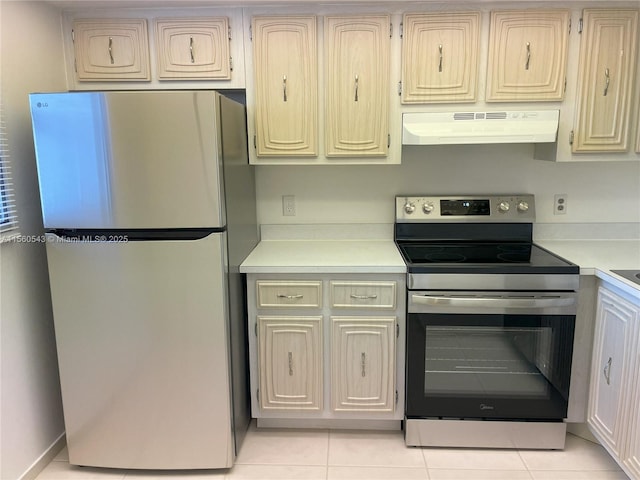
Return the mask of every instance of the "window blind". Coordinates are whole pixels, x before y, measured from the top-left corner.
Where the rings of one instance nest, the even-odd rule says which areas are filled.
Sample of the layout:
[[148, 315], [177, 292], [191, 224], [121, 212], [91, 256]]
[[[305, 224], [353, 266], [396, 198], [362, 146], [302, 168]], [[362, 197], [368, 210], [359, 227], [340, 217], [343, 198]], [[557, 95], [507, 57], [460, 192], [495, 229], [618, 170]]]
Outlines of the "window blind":
[[17, 233], [18, 225], [18, 221], [14, 190], [9, 159], [9, 152], [4, 113], [1, 102], [0, 104], [0, 236], [4, 237], [10, 232]]

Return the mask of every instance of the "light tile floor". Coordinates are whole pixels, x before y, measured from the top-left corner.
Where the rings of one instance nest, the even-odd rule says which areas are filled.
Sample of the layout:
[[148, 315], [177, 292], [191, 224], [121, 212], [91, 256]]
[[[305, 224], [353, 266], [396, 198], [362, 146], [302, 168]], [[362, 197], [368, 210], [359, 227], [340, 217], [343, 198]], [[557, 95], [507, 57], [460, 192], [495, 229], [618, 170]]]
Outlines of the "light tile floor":
[[568, 436], [564, 451], [456, 449], [434, 448], [409, 448], [405, 446], [402, 432], [377, 432], [322, 430], [256, 429], [251, 426], [233, 469], [187, 472], [116, 470], [69, 466], [66, 448], [39, 474], [37, 480], [245, 480], [469, 480], [622, 480], [628, 479], [602, 447], [572, 435]]

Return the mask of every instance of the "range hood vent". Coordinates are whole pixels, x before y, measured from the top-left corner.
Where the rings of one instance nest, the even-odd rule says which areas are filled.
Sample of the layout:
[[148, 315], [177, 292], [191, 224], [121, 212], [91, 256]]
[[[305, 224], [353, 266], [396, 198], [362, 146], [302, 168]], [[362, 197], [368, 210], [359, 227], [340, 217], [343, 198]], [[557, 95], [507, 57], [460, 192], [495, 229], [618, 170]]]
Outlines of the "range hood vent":
[[514, 111], [468, 112], [437, 112], [403, 113], [403, 145], [409, 145], [470, 144], [508, 143], [547, 143], [556, 141], [559, 121], [559, 110], [525, 111]]

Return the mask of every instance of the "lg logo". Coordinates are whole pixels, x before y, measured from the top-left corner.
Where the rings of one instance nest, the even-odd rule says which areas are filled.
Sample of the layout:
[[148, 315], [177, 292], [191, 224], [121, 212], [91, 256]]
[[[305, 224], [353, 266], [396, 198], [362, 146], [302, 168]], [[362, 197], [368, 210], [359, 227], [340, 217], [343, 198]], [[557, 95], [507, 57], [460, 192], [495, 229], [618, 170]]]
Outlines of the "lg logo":
[[480, 409], [483, 410], [494, 410], [494, 407], [490, 405], [482, 404], [480, 404]]
[[44, 106], [44, 108], [48, 107], [48, 103], [44, 102], [45, 103], [41, 102], [37, 102], [36, 106], [39, 108], [43, 108]]

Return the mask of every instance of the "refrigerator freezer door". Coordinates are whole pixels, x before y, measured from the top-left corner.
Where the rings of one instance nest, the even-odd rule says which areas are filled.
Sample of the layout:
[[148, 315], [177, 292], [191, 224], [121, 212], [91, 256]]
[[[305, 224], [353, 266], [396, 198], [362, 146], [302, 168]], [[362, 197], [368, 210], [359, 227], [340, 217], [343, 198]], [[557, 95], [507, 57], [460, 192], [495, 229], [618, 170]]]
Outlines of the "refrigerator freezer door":
[[110, 230], [115, 229], [217, 228], [225, 225], [221, 175], [220, 144], [219, 94], [209, 91], [139, 92], [80, 92], [45, 94], [32, 94], [30, 98], [44, 223], [47, 229], [65, 228]]
[[47, 247], [67, 439], [70, 464], [121, 468], [175, 469], [230, 468], [234, 457], [230, 397], [226, 278], [225, 268], [226, 234], [212, 234], [200, 240], [114, 243], [110, 242], [64, 242], [49, 234]]

